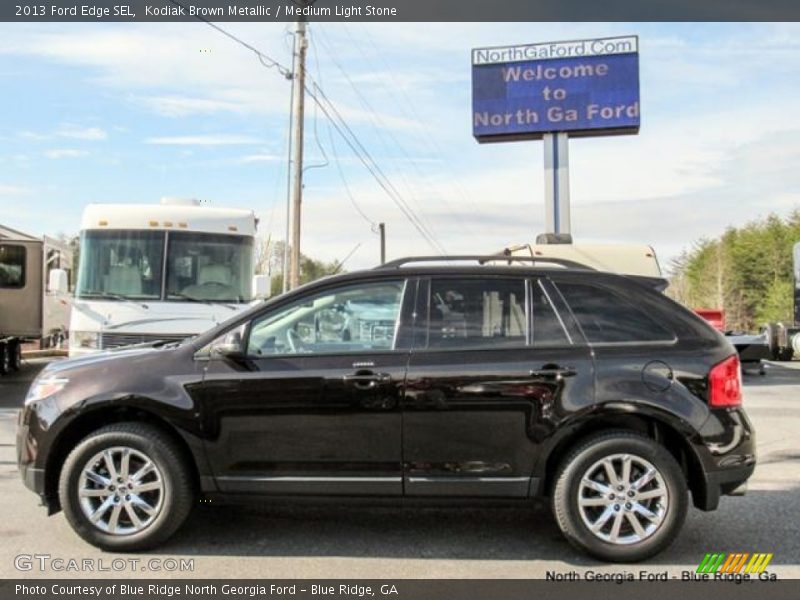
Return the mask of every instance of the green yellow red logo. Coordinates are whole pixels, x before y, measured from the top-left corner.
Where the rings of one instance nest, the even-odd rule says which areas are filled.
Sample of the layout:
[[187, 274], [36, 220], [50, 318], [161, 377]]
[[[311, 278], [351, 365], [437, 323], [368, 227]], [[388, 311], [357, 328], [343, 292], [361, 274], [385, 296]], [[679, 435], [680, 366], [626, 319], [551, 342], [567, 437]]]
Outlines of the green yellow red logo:
[[773, 553], [707, 553], [699, 565], [696, 571], [698, 573], [725, 573], [729, 574], [748, 573], [758, 574], [763, 573], [773, 557]]

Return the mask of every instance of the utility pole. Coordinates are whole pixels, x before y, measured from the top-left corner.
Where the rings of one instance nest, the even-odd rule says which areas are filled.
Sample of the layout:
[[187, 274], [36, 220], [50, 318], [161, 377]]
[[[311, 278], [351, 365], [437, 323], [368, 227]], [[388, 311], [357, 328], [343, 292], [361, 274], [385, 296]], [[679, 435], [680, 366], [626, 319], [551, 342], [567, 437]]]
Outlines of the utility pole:
[[386, 260], [386, 248], [385, 227], [385, 223], [381, 222], [378, 226], [379, 226], [380, 243], [380, 264], [385, 264]]
[[293, 109], [294, 119], [292, 136], [293, 140], [293, 158], [292, 197], [289, 217], [291, 225], [290, 253], [289, 262], [289, 290], [299, 286], [300, 272], [301, 205], [302, 201], [303, 147], [305, 84], [305, 66], [307, 45], [305, 20], [302, 16], [297, 20], [294, 44], [293, 69]]

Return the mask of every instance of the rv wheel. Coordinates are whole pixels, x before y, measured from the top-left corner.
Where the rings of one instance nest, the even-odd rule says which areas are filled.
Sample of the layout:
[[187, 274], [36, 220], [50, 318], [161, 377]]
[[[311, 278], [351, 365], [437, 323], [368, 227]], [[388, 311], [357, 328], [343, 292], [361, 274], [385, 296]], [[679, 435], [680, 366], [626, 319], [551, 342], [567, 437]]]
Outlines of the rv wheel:
[[11, 359], [10, 364], [11, 368], [15, 371], [19, 371], [22, 363], [21, 344], [20, 342], [17, 342], [12, 345]]
[[0, 375], [4, 375], [9, 373], [11, 365], [11, 349], [9, 344], [5, 343], [5, 344], [0, 345]]

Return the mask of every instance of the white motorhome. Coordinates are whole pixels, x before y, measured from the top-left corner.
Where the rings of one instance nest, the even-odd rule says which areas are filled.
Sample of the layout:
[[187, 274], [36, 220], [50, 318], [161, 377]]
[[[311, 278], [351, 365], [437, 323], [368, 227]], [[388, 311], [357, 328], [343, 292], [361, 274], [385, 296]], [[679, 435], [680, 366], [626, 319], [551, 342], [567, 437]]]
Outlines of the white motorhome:
[[204, 207], [195, 200], [163, 199], [160, 204], [91, 204], [85, 208], [82, 219], [79, 269], [70, 329], [70, 357], [118, 347], [160, 340], [178, 340], [205, 331], [247, 306], [253, 298], [254, 241], [257, 221], [252, 210]]

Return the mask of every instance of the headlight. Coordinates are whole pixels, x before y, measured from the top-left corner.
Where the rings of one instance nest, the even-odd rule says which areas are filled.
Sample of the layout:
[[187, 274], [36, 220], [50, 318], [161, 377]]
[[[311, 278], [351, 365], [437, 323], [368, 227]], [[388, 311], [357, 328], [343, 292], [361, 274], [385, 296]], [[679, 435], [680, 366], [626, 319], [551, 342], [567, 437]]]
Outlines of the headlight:
[[70, 334], [70, 343], [71, 347], [76, 348], [95, 349], [99, 348], [99, 332], [77, 331], [72, 331]]
[[25, 400], [25, 405], [47, 398], [59, 392], [65, 387], [69, 380], [65, 378], [44, 378], [34, 382], [29, 390]]

